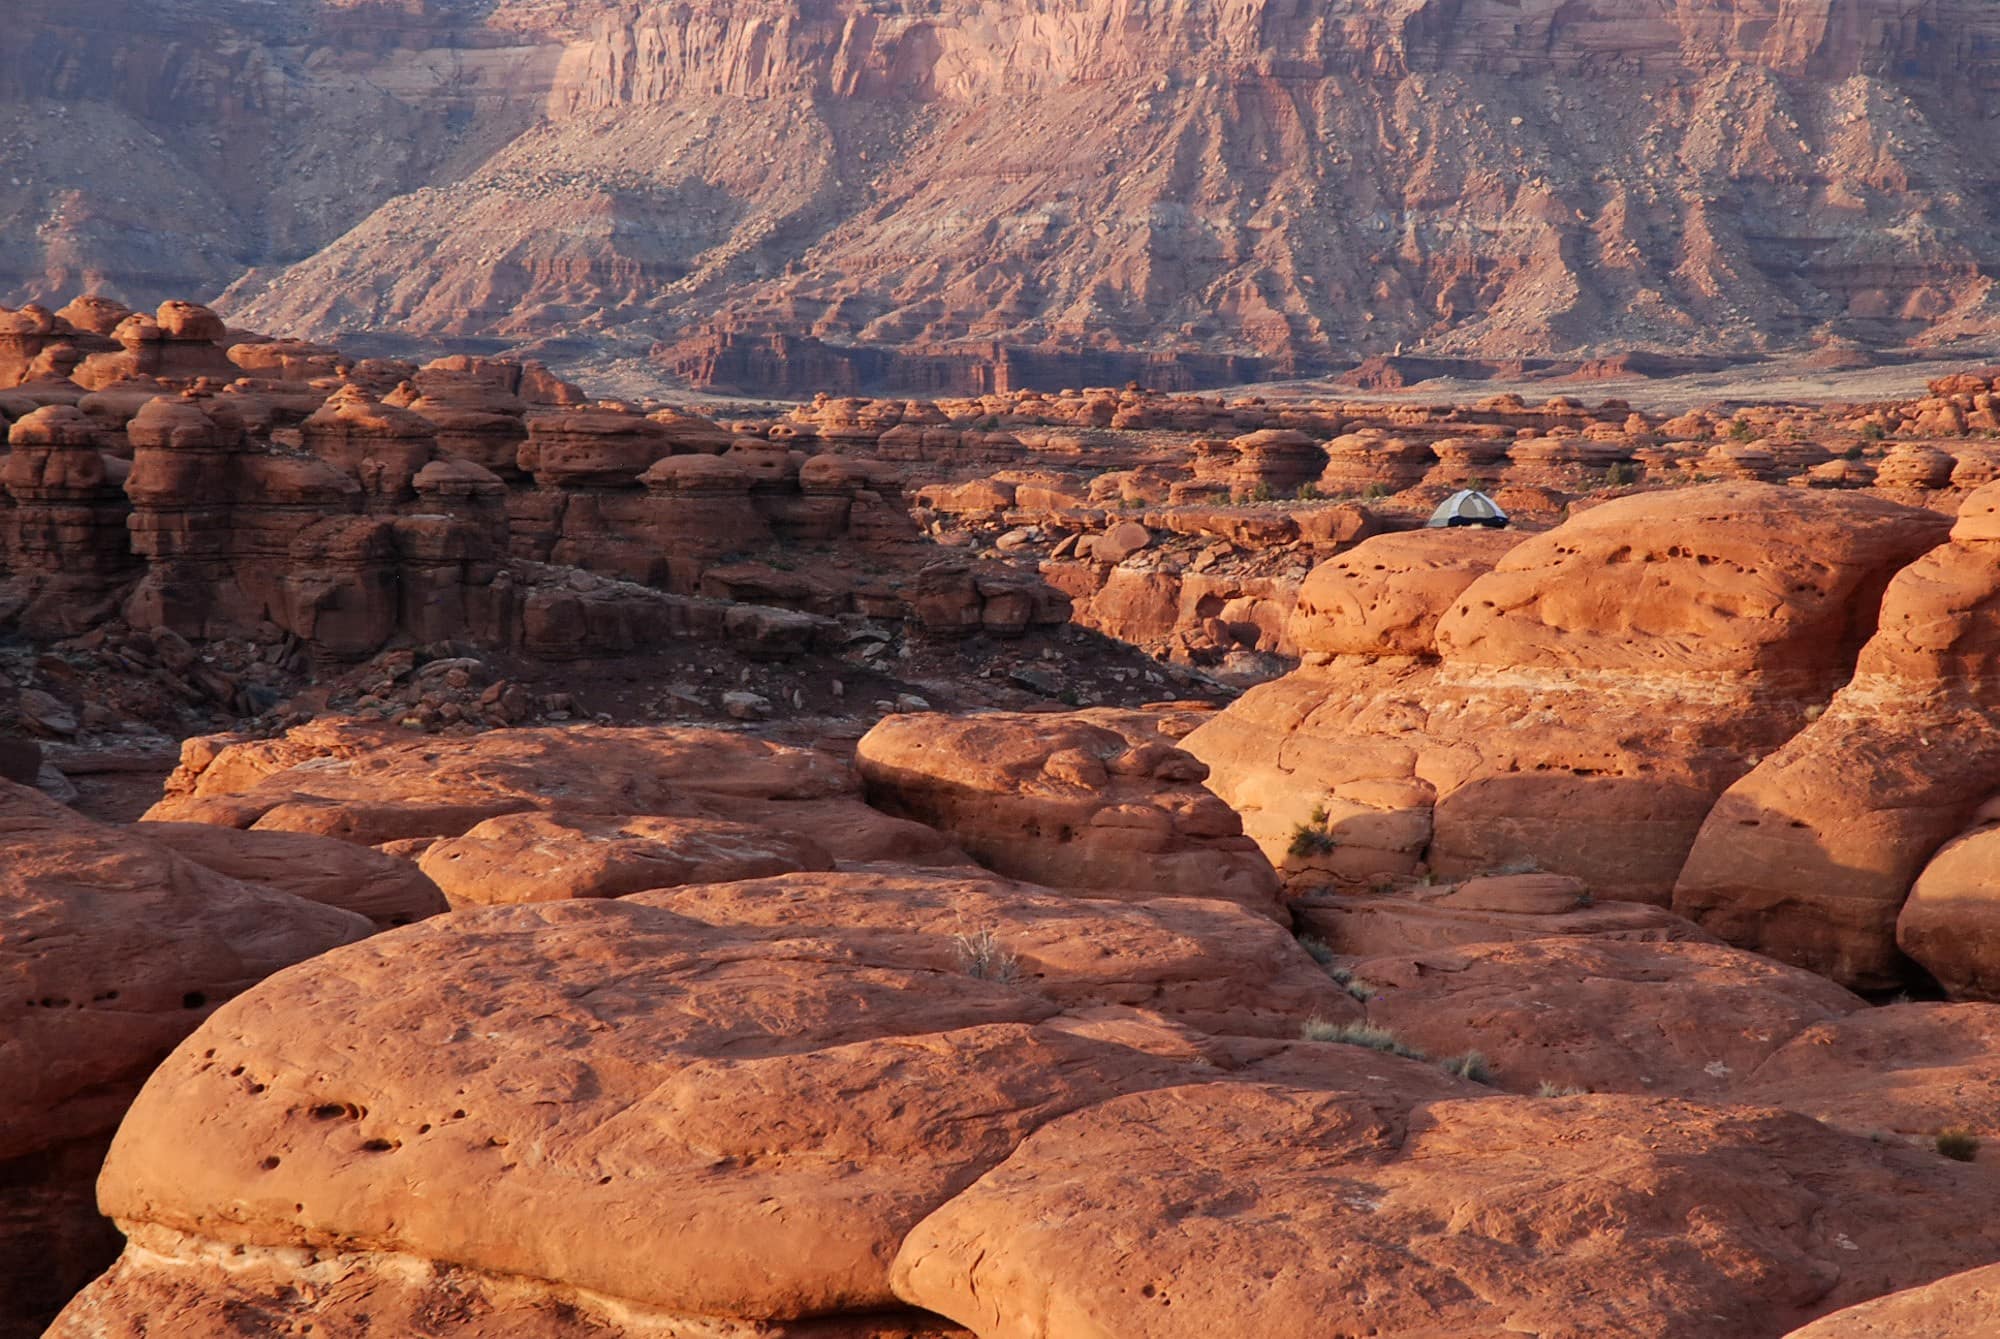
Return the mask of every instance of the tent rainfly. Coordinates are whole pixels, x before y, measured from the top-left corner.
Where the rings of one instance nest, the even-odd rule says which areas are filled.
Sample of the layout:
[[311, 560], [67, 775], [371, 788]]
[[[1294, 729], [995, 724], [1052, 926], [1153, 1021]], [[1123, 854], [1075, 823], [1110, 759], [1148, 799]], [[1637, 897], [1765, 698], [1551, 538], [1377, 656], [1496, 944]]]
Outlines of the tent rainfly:
[[1509, 525], [1509, 517], [1492, 499], [1482, 492], [1466, 489], [1454, 494], [1439, 505], [1428, 522], [1428, 528], [1450, 528], [1472, 526], [1491, 528], [1503, 528]]

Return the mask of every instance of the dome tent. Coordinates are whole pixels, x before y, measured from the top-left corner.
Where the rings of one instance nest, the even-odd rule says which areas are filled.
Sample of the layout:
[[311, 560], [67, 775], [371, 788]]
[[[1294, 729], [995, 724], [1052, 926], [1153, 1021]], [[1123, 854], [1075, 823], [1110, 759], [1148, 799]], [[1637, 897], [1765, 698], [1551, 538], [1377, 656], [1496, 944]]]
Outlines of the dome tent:
[[1491, 528], [1503, 528], [1509, 525], [1509, 517], [1489, 496], [1476, 490], [1464, 489], [1454, 494], [1439, 505], [1427, 524], [1429, 528], [1446, 528], [1472, 526]]

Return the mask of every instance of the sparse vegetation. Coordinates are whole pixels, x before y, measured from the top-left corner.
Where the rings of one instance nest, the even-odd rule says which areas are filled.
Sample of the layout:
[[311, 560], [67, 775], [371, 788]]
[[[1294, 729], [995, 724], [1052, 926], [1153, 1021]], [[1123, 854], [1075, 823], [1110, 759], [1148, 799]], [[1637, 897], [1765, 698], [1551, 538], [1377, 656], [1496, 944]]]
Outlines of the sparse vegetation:
[[1939, 1154], [1949, 1159], [1962, 1162], [1975, 1161], [1982, 1142], [1970, 1132], [1963, 1129], [1955, 1128], [1940, 1132], [1935, 1138], [1934, 1145]]
[[1301, 823], [1295, 827], [1288, 848], [1288, 853], [1293, 857], [1302, 859], [1330, 853], [1337, 848], [1337, 840], [1325, 828], [1308, 823]]
[[1315, 806], [1307, 820], [1295, 826], [1288, 849], [1292, 857], [1302, 859], [1329, 853], [1337, 848], [1338, 841], [1328, 829], [1331, 816], [1324, 803]]
[[1364, 489], [1361, 495], [1364, 500], [1377, 501], [1390, 496], [1390, 491], [1387, 486], [1378, 482], [1371, 482]]
[[1607, 487], [1624, 487], [1634, 482], [1635, 476], [1633, 468], [1627, 462], [1614, 462], [1605, 470], [1604, 483]]
[[1332, 948], [1324, 940], [1309, 934], [1301, 934], [1296, 937], [1299, 944], [1321, 967], [1327, 969], [1330, 973], [1336, 969], [1332, 967], [1334, 955]]
[[1490, 1064], [1480, 1051], [1472, 1050], [1458, 1056], [1447, 1058], [1438, 1062], [1440, 1068], [1446, 1073], [1482, 1084], [1491, 1085], [1494, 1081], [1494, 1075]]
[[1248, 496], [1249, 501], [1253, 503], [1264, 503], [1272, 500], [1272, 493], [1269, 485], [1261, 481], [1252, 487]]
[[953, 943], [963, 970], [973, 977], [1005, 984], [1017, 981], [1020, 975], [1019, 958], [1005, 949], [991, 928], [986, 928], [973, 932], [961, 932], [953, 936]]
[[1485, 873], [1492, 876], [1510, 876], [1545, 872], [1538, 861], [1531, 857], [1521, 857], [1487, 869]]
[[1426, 1059], [1423, 1053], [1402, 1044], [1386, 1029], [1363, 1022], [1338, 1024], [1315, 1016], [1301, 1028], [1301, 1039], [1309, 1041], [1353, 1045], [1383, 1053], [1420, 1061]]
[[1740, 442], [1747, 442], [1754, 439], [1754, 428], [1747, 420], [1737, 419], [1732, 422], [1729, 428], [1728, 435], [1732, 440]]
[[1318, 501], [1321, 496], [1317, 485], [1310, 481], [1301, 485], [1296, 491], [1295, 500], [1302, 502]]
[[[1862, 426], [1861, 435], [1864, 441], [1877, 442], [1884, 440], [1887, 435], [1887, 431], [1883, 423], [1870, 421]], [[1859, 458], [1861, 452], [1856, 448], [1848, 458], [1853, 459]]]
[[1543, 1080], [1538, 1084], [1535, 1095], [1540, 1098], [1559, 1098], [1583, 1095], [1588, 1093], [1590, 1089], [1569, 1085], [1560, 1085], [1548, 1080]]

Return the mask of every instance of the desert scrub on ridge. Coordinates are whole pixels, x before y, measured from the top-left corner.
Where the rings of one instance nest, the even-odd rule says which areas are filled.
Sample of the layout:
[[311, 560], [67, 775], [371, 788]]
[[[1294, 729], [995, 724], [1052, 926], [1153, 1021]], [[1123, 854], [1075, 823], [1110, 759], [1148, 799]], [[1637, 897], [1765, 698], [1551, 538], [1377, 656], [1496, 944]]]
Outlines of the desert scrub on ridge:
[[1387, 1054], [1420, 1061], [1427, 1058], [1422, 1052], [1402, 1044], [1386, 1029], [1363, 1022], [1339, 1024], [1320, 1017], [1313, 1017], [1301, 1027], [1301, 1039], [1307, 1041], [1353, 1045]]

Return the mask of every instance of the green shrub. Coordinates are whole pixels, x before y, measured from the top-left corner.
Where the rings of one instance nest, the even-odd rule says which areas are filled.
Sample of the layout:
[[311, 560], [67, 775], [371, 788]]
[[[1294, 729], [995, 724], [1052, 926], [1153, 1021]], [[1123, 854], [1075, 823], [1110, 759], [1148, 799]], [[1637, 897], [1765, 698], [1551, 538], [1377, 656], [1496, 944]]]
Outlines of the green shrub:
[[1861, 436], [1865, 441], [1876, 442], [1884, 440], [1887, 435], [1887, 431], [1883, 423], [1870, 421], [1861, 428]]
[[1969, 1131], [1954, 1128], [1940, 1132], [1935, 1138], [1934, 1144], [1937, 1152], [1946, 1158], [1962, 1162], [1971, 1162], [1975, 1160], [1981, 1146], [1981, 1141]]
[[1375, 501], [1390, 497], [1390, 491], [1387, 486], [1378, 482], [1372, 482], [1363, 489], [1362, 497], [1366, 500]]
[[1731, 423], [1728, 434], [1731, 439], [1740, 442], [1748, 442], [1754, 438], [1754, 430], [1752, 426], [1747, 420], [1737, 419]]
[[1587, 1094], [1590, 1089], [1569, 1085], [1560, 1085], [1548, 1080], [1543, 1080], [1537, 1085], [1536, 1096], [1542, 1098], [1560, 1098]]
[[1318, 501], [1321, 495], [1316, 484], [1309, 482], [1300, 486], [1295, 492], [1295, 500], [1302, 502]]
[[1306, 858], [1311, 856], [1328, 854], [1337, 848], [1338, 843], [1332, 834], [1323, 828], [1306, 823], [1295, 826], [1288, 848], [1289, 854], [1296, 858]]
[[1332, 948], [1324, 940], [1309, 934], [1301, 934], [1296, 937], [1299, 944], [1321, 967], [1331, 971], [1334, 955]]
[[1624, 462], [1615, 462], [1606, 469], [1603, 482], [1609, 487], [1624, 487], [1634, 482], [1634, 472], [1631, 466]]

